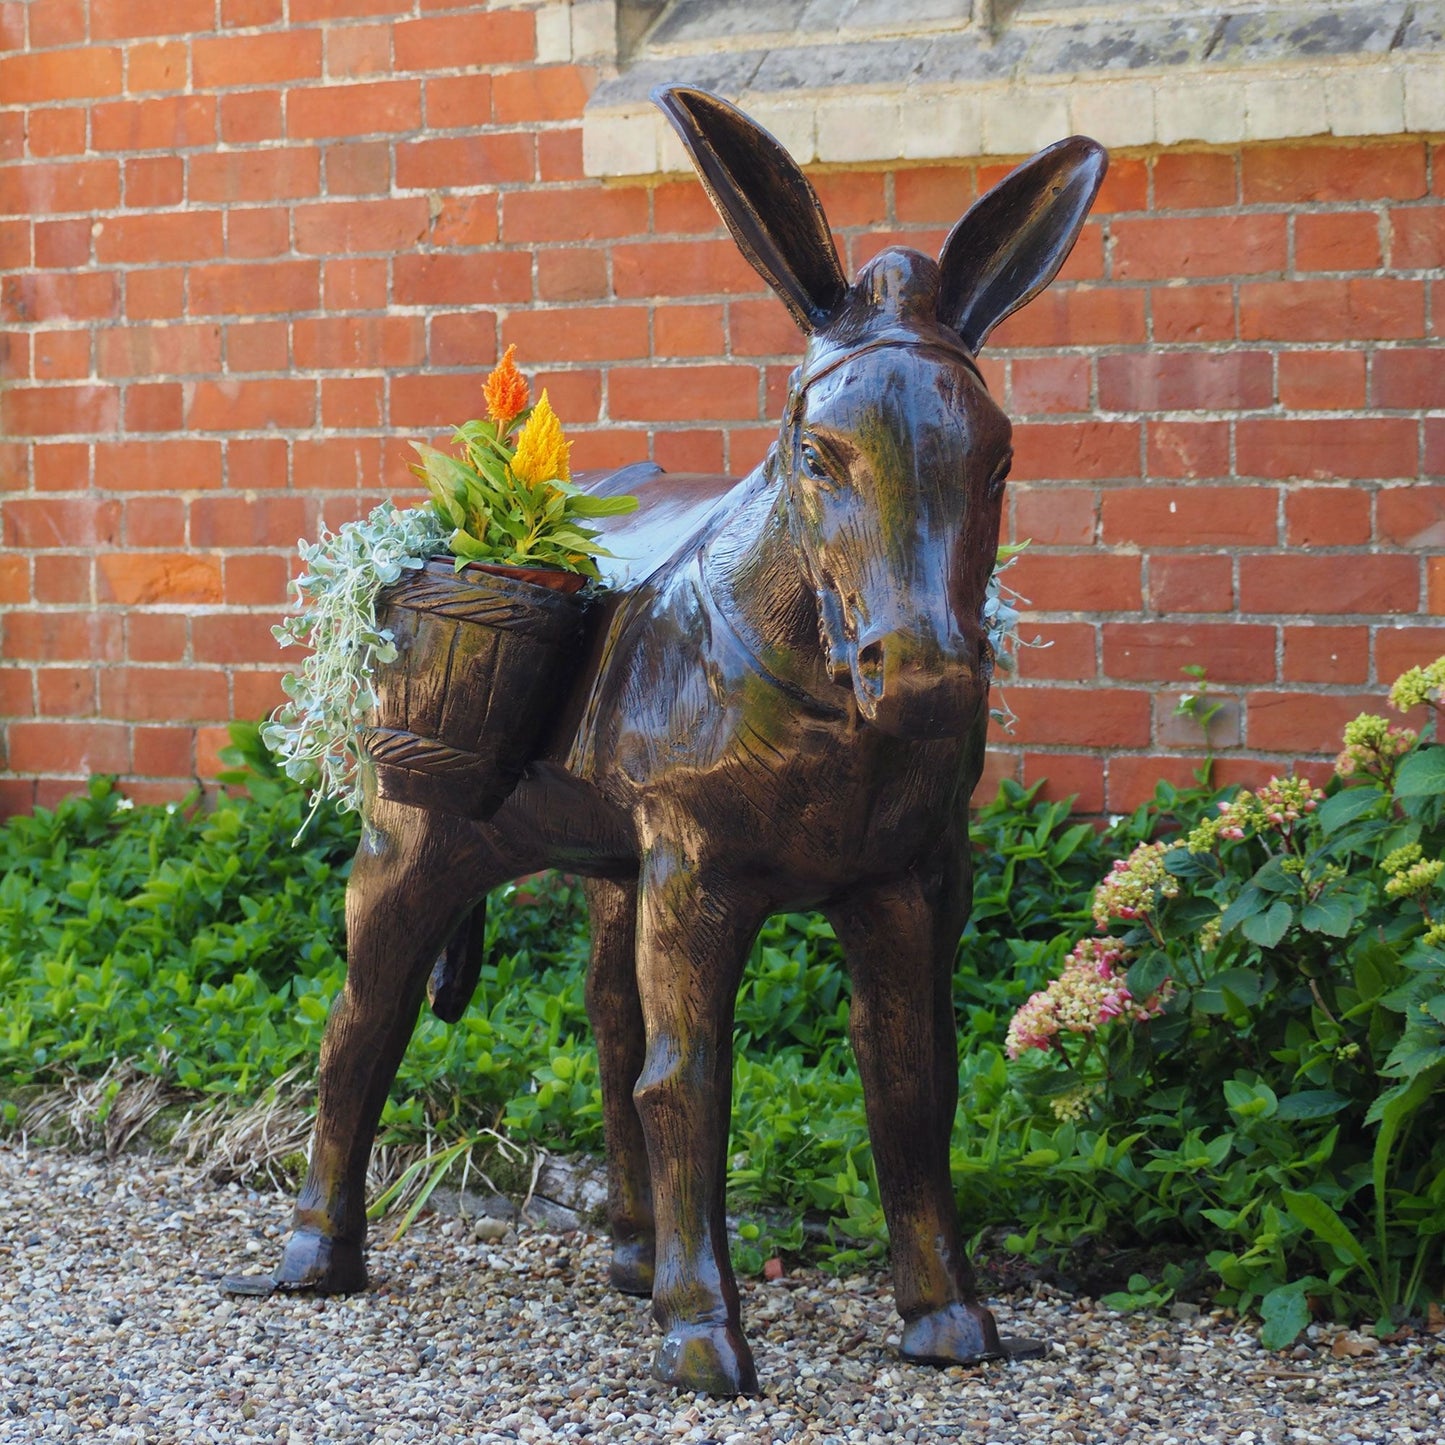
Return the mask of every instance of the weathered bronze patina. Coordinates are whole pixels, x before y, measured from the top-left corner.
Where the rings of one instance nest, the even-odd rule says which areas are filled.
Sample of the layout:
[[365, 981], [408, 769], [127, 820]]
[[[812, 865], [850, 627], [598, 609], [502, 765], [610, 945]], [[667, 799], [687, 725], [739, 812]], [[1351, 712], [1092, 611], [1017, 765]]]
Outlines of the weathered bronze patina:
[[721, 99], [678, 86], [657, 93], [743, 253], [783, 300], [809, 340], [767, 460], [743, 482], [671, 478], [637, 467], [603, 485], [640, 494], [638, 514], [612, 522], [605, 540], [631, 577], [594, 615], [590, 646], [552, 740], [490, 822], [478, 823], [371, 795], [348, 893], [349, 973], [325, 1032], [312, 1162], [279, 1270], [259, 1287], [348, 1292], [365, 1287], [363, 1178], [378, 1119], [430, 979], [434, 1010], [452, 1020], [466, 1007], [481, 964], [481, 900], [497, 884], [554, 865], [585, 876], [593, 929], [588, 994], [604, 1092], [614, 1286], [651, 1295], [662, 1337], [654, 1372], [679, 1387], [729, 1395], [758, 1388], [728, 1254], [723, 1212], [734, 998], [758, 926], [774, 910], [821, 908], [844, 944], [852, 981], [852, 1031], [887, 1220], [905, 1358], [946, 1365], [1005, 1354], [992, 1314], [978, 1302], [949, 1179], [949, 1143], [958, 1095], [951, 967], [971, 902], [966, 804], [983, 762], [991, 658], [981, 620], [1010, 458], [1010, 423], [986, 391], [973, 357], [996, 324], [1047, 286], [1069, 253], [1105, 171], [1102, 148], [1076, 137], [1038, 154], [977, 202], [948, 237], [938, 263], [906, 248], [885, 249], [848, 285], [813, 188], [777, 142]]

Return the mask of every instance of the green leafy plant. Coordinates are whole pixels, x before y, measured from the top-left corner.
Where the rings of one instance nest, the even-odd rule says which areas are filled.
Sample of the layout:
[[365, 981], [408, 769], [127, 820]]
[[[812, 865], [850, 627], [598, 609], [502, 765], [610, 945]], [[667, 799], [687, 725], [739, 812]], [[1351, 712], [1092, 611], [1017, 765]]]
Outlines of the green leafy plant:
[[412, 443], [423, 460], [412, 469], [427, 484], [434, 516], [447, 531], [446, 548], [455, 555], [457, 572], [470, 562], [567, 571], [600, 581], [595, 558], [612, 555], [597, 543], [598, 532], [586, 525], [587, 520], [635, 511], [638, 499], [631, 496], [600, 497], [586, 494], [570, 482], [569, 447], [545, 390], [535, 407], [528, 406], [528, 389], [513, 361], [515, 347], [510, 347], [484, 387], [489, 416], [463, 424], [454, 432], [455, 456], [421, 443]]
[[[247, 725], [234, 727], [224, 794], [212, 806], [132, 807], [108, 780], [97, 779], [86, 794], [0, 827], [0, 973], [9, 1006], [0, 1038], [0, 1123], [24, 1130], [33, 1106], [73, 1078], [100, 1080], [118, 1057], [162, 1085], [174, 1106], [198, 1118], [245, 1109], [288, 1073], [284, 1106], [307, 1103], [329, 1004], [343, 984], [344, 884], [359, 836], [356, 815], [323, 814], [294, 849], [285, 846], [307, 813], [307, 799]], [[601, 1149], [601, 1099], [585, 1006], [586, 922], [576, 881], [553, 875], [497, 889], [487, 905], [485, 963], [472, 1007], [455, 1027], [422, 1016], [383, 1116], [385, 1150], [401, 1173], [430, 1153], [409, 1187], [424, 1187], [450, 1145], [498, 1127], [521, 1145]], [[849, 989], [831, 927], [815, 914], [773, 917], [760, 932], [738, 1002], [732, 1188], [739, 1206], [754, 1210], [783, 1249], [804, 1215], [835, 1232], [840, 1270], [881, 1247], [883, 1231], [861, 1096], [847, 1038]], [[1055, 912], [1079, 918], [1107, 845], [1088, 827], [1071, 822], [1066, 805], [1009, 784], [977, 821], [977, 909], [961, 954], [956, 987], [967, 1097], [994, 1102], [1008, 1098], [1000, 1045], [1009, 1011], [1050, 967]], [[960, 1187], [987, 1178], [985, 1223], [1017, 1220], [1021, 1205], [1007, 1168], [979, 1175], [969, 1143], [956, 1154]], [[1006, 1167], [1014, 1142], [1005, 1129], [996, 1150]], [[452, 1177], [478, 1155], [462, 1153], [447, 1161]], [[1024, 1172], [1031, 1190], [1046, 1176], [1032, 1165]]]
[[1195, 664], [1183, 666], [1180, 670], [1194, 681], [1195, 691], [1181, 694], [1172, 715], [1190, 719], [1198, 726], [1209, 755], [1196, 775], [1200, 783], [1207, 783], [1212, 770], [1213, 741], [1210, 730], [1213, 720], [1223, 707], [1223, 702], [1209, 700], [1210, 687], [1205, 666]]
[[1108, 1308], [1123, 1312], [1147, 1309], [1156, 1309], [1170, 1302], [1176, 1291], [1186, 1278], [1185, 1271], [1178, 1264], [1165, 1264], [1160, 1280], [1156, 1283], [1145, 1274], [1137, 1273], [1131, 1275], [1124, 1290], [1105, 1293], [1099, 1302]]

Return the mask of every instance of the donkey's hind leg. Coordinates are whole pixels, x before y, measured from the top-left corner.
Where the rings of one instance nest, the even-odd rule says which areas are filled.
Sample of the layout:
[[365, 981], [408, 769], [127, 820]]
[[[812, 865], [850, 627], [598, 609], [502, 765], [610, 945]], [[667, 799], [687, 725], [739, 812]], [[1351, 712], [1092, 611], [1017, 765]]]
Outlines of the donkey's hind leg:
[[292, 1232], [279, 1267], [270, 1281], [244, 1277], [226, 1282], [237, 1293], [268, 1293], [274, 1288], [344, 1294], [365, 1288], [365, 1178], [375, 1130], [394, 1077], [413, 1031], [429, 969], [479, 891], [497, 880], [487, 872], [494, 859], [471, 824], [409, 806], [373, 800], [348, 885], [346, 902], [348, 961], [345, 988], [332, 1007], [322, 1042], [318, 1106], [309, 1170], [295, 1207]]
[[637, 884], [593, 879], [585, 885], [591, 924], [591, 956], [587, 981], [587, 1007], [597, 1046], [602, 1089], [608, 1189], [608, 1218], [613, 1247], [609, 1276], [612, 1284], [627, 1294], [650, 1295], [653, 1287], [655, 1239], [651, 1180], [641, 1122], [632, 1093], [644, 1061], [644, 1026], [638, 991], [635, 948]]
[[896, 1305], [905, 1322], [900, 1349], [905, 1358], [936, 1364], [972, 1363], [1004, 1354], [992, 1314], [978, 1302], [971, 1263], [964, 1252], [949, 1168], [950, 1139], [957, 1102], [957, 1052], [951, 990], [953, 960], [966, 908], [967, 887], [946, 876], [929, 886], [912, 876], [857, 893], [828, 912], [846, 952], [852, 982], [851, 1037], [862, 1080], [870, 1136], [890, 1238]]

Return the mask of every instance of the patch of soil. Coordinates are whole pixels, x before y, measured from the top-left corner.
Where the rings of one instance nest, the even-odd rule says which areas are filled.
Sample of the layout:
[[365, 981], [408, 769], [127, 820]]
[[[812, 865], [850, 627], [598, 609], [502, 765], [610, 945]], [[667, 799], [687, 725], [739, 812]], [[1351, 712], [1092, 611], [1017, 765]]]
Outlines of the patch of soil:
[[1185, 1278], [1173, 1295], [1177, 1299], [1203, 1302], [1207, 1297], [1204, 1262], [1183, 1245], [1127, 1246], [1106, 1237], [1085, 1237], [1049, 1256], [1042, 1249], [1037, 1257], [1030, 1258], [1009, 1253], [1002, 1243], [1008, 1231], [991, 1231], [974, 1257], [981, 1293], [1009, 1293], [1028, 1289], [1033, 1283], [1044, 1283], [1070, 1294], [1093, 1298], [1125, 1289], [1131, 1276], [1138, 1274], [1157, 1282], [1168, 1264], [1182, 1269]]

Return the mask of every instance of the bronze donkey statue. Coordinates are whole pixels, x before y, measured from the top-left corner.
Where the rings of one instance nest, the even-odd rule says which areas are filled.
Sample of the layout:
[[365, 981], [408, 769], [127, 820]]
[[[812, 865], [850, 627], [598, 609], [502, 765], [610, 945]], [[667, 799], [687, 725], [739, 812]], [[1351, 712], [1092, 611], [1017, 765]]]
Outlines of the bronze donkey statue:
[[347, 899], [349, 973], [326, 1029], [311, 1163], [280, 1269], [251, 1288], [353, 1292], [366, 1286], [364, 1177], [378, 1117], [415, 1024], [430, 971], [433, 1008], [453, 1020], [466, 1008], [482, 962], [477, 912], [490, 888], [550, 865], [584, 875], [593, 929], [587, 1004], [596, 1035], [604, 1100], [614, 1286], [651, 1296], [663, 1335], [654, 1370], [665, 1383], [721, 1395], [758, 1389], [729, 1258], [724, 1211], [734, 1001], [750, 943], [774, 910], [822, 909], [844, 945], [852, 982], [852, 1031], [886, 1216], [905, 1358], [939, 1364], [981, 1361], [1006, 1353], [991, 1315], [978, 1301], [950, 1184], [949, 1145], [959, 1090], [950, 976], [972, 898], [966, 804], [982, 767], [992, 659], [981, 614], [996, 553], [1011, 426], [988, 393], [973, 357], [995, 324], [1045, 288], [1069, 254], [1103, 177], [1107, 157], [1093, 141], [1074, 137], [1038, 154], [978, 201], [949, 235], [939, 262], [901, 247], [882, 251], [849, 286], [812, 186], [777, 142], [729, 104], [700, 90], [672, 87], [656, 92], [737, 243], [809, 337], [774, 447], [743, 482], [673, 478], [636, 467], [602, 485], [641, 493], [639, 513], [612, 522], [606, 541], [637, 577], [610, 595], [553, 739], [497, 814], [482, 824], [370, 796]]

